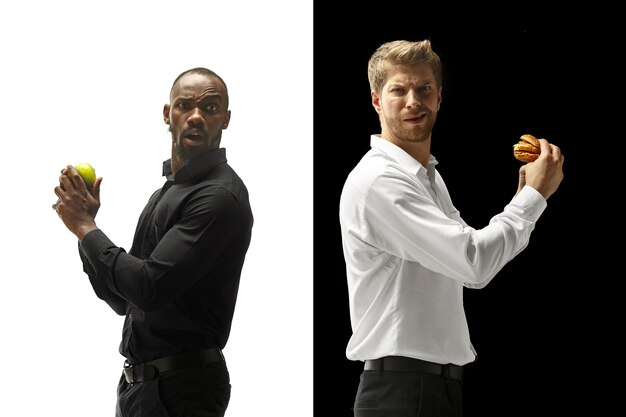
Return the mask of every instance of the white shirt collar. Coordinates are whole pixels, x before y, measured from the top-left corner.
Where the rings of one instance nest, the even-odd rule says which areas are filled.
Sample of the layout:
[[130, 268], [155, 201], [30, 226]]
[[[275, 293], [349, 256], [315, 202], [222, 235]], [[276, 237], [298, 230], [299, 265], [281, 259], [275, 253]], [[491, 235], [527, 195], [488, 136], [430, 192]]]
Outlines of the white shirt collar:
[[378, 135], [371, 135], [371, 139], [370, 143], [371, 147], [379, 150], [389, 155], [397, 161], [402, 166], [406, 168], [409, 172], [413, 172], [416, 175], [420, 174], [430, 176], [434, 174], [434, 169], [438, 162], [432, 154], [429, 157], [428, 167], [426, 168], [405, 151], [396, 145]]

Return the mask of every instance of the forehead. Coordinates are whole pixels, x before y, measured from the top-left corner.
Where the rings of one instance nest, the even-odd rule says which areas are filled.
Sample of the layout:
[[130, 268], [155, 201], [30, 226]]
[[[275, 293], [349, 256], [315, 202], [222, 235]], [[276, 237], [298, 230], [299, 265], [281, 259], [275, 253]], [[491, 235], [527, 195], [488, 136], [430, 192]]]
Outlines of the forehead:
[[401, 65], [393, 66], [388, 69], [385, 84], [397, 83], [402, 84], [422, 84], [428, 82], [436, 83], [436, 79], [433, 70], [429, 64], [421, 63], [423, 64], [409, 65]]
[[203, 74], [189, 73], [180, 78], [172, 90], [171, 98], [182, 97], [197, 97], [205, 95], [219, 95], [224, 96], [225, 92], [224, 87], [216, 77], [211, 77]]

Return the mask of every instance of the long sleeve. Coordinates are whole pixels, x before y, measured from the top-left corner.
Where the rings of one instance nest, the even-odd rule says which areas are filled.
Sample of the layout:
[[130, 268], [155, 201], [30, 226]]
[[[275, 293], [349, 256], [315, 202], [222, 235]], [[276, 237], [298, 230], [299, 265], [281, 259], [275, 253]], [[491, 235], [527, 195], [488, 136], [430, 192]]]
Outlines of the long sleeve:
[[[206, 276], [224, 260], [229, 258], [229, 253], [238, 251], [247, 246], [249, 238], [245, 234], [248, 230], [247, 221], [236, 198], [229, 191], [219, 187], [208, 187], [193, 195], [186, 204], [181, 218], [172, 225], [157, 225], [158, 243], [147, 259], [141, 259], [125, 252], [122, 248], [118, 247], [100, 230], [96, 230], [86, 235], [81, 244], [86, 256], [92, 265], [97, 265], [98, 286], [104, 286], [111, 292], [128, 301], [144, 311], [152, 311], [164, 305], [186, 291], [199, 280]], [[107, 291], [101, 288], [102, 293]]]
[[109, 305], [118, 315], [125, 315], [126, 311], [126, 301], [118, 295], [111, 291], [107, 286], [102, 283], [102, 277], [98, 278], [97, 273], [82, 249], [81, 245], [79, 242], [78, 247], [80, 257], [83, 264], [83, 271], [87, 274], [95, 294]]
[[462, 282], [468, 287], [479, 288], [484, 287], [506, 263], [526, 247], [536, 221], [544, 210], [546, 203], [539, 193], [530, 187], [526, 187], [497, 215], [492, 217], [487, 227], [477, 230], [450, 216], [441, 209], [439, 204], [427, 193], [420, 192], [420, 187], [407, 181], [404, 176], [389, 172], [373, 181], [365, 202], [363, 218], [372, 219], [364, 224], [364, 230], [359, 231], [364, 241], [407, 261], [417, 262], [428, 269]]

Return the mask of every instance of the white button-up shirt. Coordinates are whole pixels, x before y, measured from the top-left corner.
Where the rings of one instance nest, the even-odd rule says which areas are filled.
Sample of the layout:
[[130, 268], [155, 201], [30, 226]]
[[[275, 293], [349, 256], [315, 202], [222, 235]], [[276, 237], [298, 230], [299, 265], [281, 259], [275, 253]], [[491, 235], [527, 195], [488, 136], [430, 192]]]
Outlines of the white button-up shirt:
[[475, 359], [463, 305], [463, 287], [482, 288], [517, 254], [525, 248], [535, 224], [547, 205], [546, 200], [533, 188], [526, 186], [510, 202], [501, 213], [494, 216], [486, 227], [476, 230], [466, 224], [453, 204], [443, 180], [435, 168], [437, 162], [431, 154], [427, 169], [399, 147], [373, 134], [371, 138], [371, 148], [347, 177], [340, 200], [340, 222], [348, 285], [350, 314], [353, 333], [349, 341], [346, 352], [348, 359], [361, 361], [392, 355], [405, 356], [440, 363], [463, 365]]

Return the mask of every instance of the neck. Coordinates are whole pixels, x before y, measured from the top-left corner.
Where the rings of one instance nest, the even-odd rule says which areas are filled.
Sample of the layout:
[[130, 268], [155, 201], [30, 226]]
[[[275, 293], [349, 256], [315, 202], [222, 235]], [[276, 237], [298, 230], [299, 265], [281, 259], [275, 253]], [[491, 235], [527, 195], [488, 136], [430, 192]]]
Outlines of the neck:
[[425, 167], [427, 167], [430, 156], [431, 140], [430, 136], [426, 139], [422, 141], [416, 142], [411, 142], [404, 140], [400, 140], [392, 136], [386, 136], [383, 131], [382, 138], [387, 140], [392, 143], [401, 148], [417, 161]]
[[408, 149], [404, 149], [408, 153], [423, 166], [427, 168], [430, 157], [430, 143], [431, 145], [430, 138], [426, 142], [412, 143], [408, 143]]
[[181, 162], [179, 160], [173, 144], [172, 143], [171, 156], [171, 162], [172, 174], [175, 175], [179, 169], [183, 166]]

